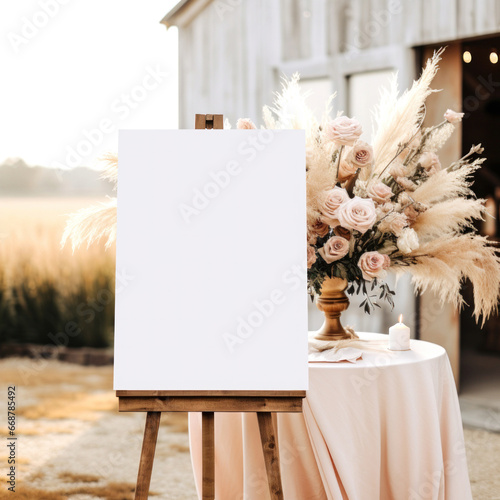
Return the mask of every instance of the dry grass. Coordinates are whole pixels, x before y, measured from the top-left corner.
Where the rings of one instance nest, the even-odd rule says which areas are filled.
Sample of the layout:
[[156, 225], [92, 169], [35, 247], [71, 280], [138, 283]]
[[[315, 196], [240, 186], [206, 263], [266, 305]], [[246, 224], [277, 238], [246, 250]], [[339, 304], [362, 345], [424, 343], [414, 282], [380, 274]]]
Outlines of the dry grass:
[[118, 407], [117, 400], [113, 392], [105, 392], [98, 394], [94, 394], [82, 392], [62, 392], [54, 396], [43, 398], [42, 402], [26, 407], [22, 407], [17, 411], [18, 415], [30, 419], [64, 419], [75, 418], [85, 421], [93, 421], [100, 417], [98, 412], [107, 411], [117, 411]]
[[187, 446], [182, 445], [175, 443], [173, 443], [170, 447], [171, 450], [178, 453], [188, 453], [190, 452], [190, 448]]
[[[24, 457], [16, 457], [16, 464], [19, 465], [28, 465], [30, 464], [30, 460]], [[6, 464], [8, 459], [8, 455], [7, 454], [3, 455], [4, 454], [0, 455], [0, 463], [2, 464]]]
[[113, 293], [114, 271], [114, 248], [107, 251], [99, 245], [72, 253], [70, 248], [60, 249], [60, 242], [68, 214], [97, 200], [85, 198], [66, 199], [54, 198], [2, 198], [0, 202], [0, 300], [0, 341], [17, 340], [48, 344], [52, 342], [47, 334], [61, 332], [69, 321], [74, 321], [84, 330], [82, 334], [69, 339], [73, 346], [88, 344], [99, 346], [109, 345], [112, 338], [113, 303], [108, 304], [94, 321], [85, 322], [77, 309], [78, 305], [94, 299], [98, 290], [106, 289]]
[[81, 482], [82, 483], [88, 483], [97, 482], [101, 479], [97, 476], [88, 474], [78, 474], [67, 471], [59, 473], [58, 478], [64, 482], [77, 483]]
[[173, 412], [169, 413], [163, 413], [161, 418], [160, 425], [168, 427], [170, 432], [187, 433], [188, 431], [188, 414], [183, 412]]
[[[114, 482], [101, 486], [86, 486], [70, 488], [61, 490], [45, 491], [21, 485], [18, 485], [14, 494], [16, 500], [66, 500], [73, 495], [91, 495], [106, 500], [131, 500], [134, 498], [135, 484], [116, 483]], [[2, 490], [0, 493], [0, 500], [13, 498], [13, 493], [8, 491]], [[156, 496], [156, 493], [150, 491], [148, 496]]]
[[33, 488], [20, 486], [18, 485], [16, 488], [15, 493], [2, 489], [0, 492], [0, 500], [8, 499], [23, 500], [67, 500], [67, 496], [61, 493], [53, 491], [44, 491]]
[[[65, 429], [55, 426], [47, 426], [35, 428], [27, 428], [23, 426], [22, 428], [18, 428], [18, 433], [24, 436], [36, 436], [43, 435], [49, 433], [67, 434], [71, 434], [73, 432], [69, 429]], [[8, 437], [9, 433], [8, 429], [0, 429], [0, 437]]]
[[80, 387], [88, 391], [95, 390], [101, 390], [107, 388], [111, 389], [113, 385], [113, 372], [112, 367], [108, 366], [100, 367], [83, 367], [79, 365], [53, 361], [47, 363], [26, 358], [21, 360], [10, 358], [4, 360], [0, 365], [0, 379], [4, 380], [8, 380], [19, 385], [49, 392], [52, 391], [51, 386], [57, 386], [59, 391], [61, 384], [65, 383], [76, 384]]

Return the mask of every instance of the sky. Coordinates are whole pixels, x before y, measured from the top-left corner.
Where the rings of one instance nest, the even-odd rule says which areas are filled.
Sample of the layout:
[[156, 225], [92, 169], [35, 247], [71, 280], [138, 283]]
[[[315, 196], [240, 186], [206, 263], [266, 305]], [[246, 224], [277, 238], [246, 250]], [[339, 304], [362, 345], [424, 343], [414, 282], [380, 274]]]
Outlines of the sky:
[[0, 163], [9, 158], [21, 158], [31, 165], [40, 165], [62, 169], [84, 166], [96, 167], [98, 158], [107, 152], [118, 150], [118, 129], [178, 128], [177, 28], [166, 29], [159, 21], [178, 1], [173, 0], [19, 0], [2, 3], [0, 7], [0, 62], [2, 70], [0, 80]]

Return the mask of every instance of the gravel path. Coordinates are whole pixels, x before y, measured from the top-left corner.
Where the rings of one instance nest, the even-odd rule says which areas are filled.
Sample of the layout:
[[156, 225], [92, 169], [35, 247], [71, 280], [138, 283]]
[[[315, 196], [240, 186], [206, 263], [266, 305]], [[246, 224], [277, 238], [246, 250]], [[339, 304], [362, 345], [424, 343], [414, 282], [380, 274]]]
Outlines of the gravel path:
[[[15, 500], [131, 500], [136, 478], [146, 415], [137, 413], [118, 413], [116, 399], [112, 390], [112, 367], [85, 367], [52, 361], [37, 365], [32, 359], [0, 359], [0, 388], [3, 395], [9, 382], [17, 386], [18, 480]], [[196, 496], [188, 447], [187, 418], [185, 414], [163, 414], [159, 435], [151, 486], [152, 498], [172, 500], [195, 500]], [[466, 445], [471, 482], [475, 500], [500, 500], [500, 435], [481, 430], [465, 429]], [[1, 411], [0, 436], [6, 437], [6, 414]], [[6, 461], [5, 452], [0, 450], [1, 475]], [[4, 488], [0, 493], [0, 499], [14, 498]]]

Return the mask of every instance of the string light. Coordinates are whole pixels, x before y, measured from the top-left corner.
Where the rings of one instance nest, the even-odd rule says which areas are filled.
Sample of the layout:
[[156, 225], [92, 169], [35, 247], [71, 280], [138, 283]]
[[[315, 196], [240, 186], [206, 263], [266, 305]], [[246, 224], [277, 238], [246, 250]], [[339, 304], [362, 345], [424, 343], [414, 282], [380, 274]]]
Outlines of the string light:
[[491, 63], [493, 64], [497, 64], [499, 59], [496, 49], [492, 49], [490, 54], [489, 57]]
[[465, 50], [463, 53], [463, 61], [466, 63], [470, 63], [472, 60], [472, 55], [470, 51], [469, 50]]

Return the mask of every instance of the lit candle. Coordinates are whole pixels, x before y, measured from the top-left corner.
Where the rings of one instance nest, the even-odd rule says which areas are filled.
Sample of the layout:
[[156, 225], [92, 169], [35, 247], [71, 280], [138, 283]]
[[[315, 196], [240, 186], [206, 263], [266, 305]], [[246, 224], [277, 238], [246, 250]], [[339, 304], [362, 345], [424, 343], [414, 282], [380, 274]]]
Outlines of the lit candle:
[[399, 317], [399, 321], [395, 326], [390, 327], [389, 332], [389, 349], [396, 351], [410, 350], [410, 328], [402, 323], [403, 318], [402, 313]]

